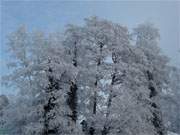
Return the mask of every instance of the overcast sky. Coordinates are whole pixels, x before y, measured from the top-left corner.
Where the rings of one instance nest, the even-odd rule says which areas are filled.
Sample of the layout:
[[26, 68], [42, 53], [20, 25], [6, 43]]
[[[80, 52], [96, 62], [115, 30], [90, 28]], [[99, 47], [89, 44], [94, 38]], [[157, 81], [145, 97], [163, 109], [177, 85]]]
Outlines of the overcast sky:
[[[172, 2], [168, 1], [165, 2], [161, 1], [151, 1], [147, 2], [143, 1], [135, 2], [130, 1], [126, 2], [120, 1], [97, 1], [99, 2], [91, 1], [82, 2], [80, 1], [76, 1], [60, 2], [53, 0], [50, 2], [46, 1], [42, 2], [33, 0], [24, 2], [22, 1], [9, 0], [5, 1], [1, 2], [1, 25], [2, 31], [0, 36], [1, 40], [0, 44], [1, 46], [0, 52], [1, 56], [0, 64], [1, 68], [0, 71], [0, 75], [7, 73], [7, 69], [5, 66], [6, 56], [5, 52], [6, 44], [5, 46], [6, 39], [6, 35], [14, 30], [20, 26], [20, 25], [25, 24], [29, 30], [57, 31], [62, 31], [63, 27], [68, 23], [79, 24], [79, 25], [83, 24], [83, 19], [92, 16], [96, 16], [116, 22], [127, 26], [131, 29], [135, 27], [140, 23], [144, 22], [149, 21], [155, 24], [160, 30], [161, 37], [160, 46], [165, 54], [171, 58], [171, 64], [175, 65], [180, 67], [180, 55], [177, 50], [180, 50], [180, 33], [179, 35], [180, 27], [180, 2], [176, 1]], [[3, 87], [0, 90], [0, 94], [6, 91]]]

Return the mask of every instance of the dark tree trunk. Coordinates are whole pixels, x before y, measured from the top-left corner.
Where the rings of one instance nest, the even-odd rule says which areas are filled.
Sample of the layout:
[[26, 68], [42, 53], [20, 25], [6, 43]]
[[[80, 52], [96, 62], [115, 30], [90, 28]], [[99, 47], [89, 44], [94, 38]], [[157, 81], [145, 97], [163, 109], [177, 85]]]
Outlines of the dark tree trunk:
[[73, 59], [72, 61], [74, 66], [77, 67], [77, 42], [74, 43], [74, 47], [73, 56], [74, 54]]
[[96, 95], [97, 97], [97, 92], [95, 91], [94, 95], [94, 99], [93, 110], [93, 114], [96, 114], [96, 109], [97, 103], [97, 99]]
[[[67, 103], [69, 107], [71, 110], [72, 114], [71, 114], [67, 116], [71, 117], [72, 121], [76, 123], [77, 117], [77, 104], [78, 98], [77, 94], [78, 88], [77, 84], [71, 80], [70, 83], [70, 89], [68, 93], [66, 94], [68, 95], [67, 99]], [[72, 62], [74, 67], [75, 67], [79, 66], [77, 64], [77, 43], [75, 40], [74, 44], [73, 57]]]
[[[98, 74], [96, 74], [96, 79], [94, 85], [95, 87], [94, 91], [93, 106], [93, 113], [95, 116], [97, 109], [97, 92], [96, 88], [98, 87], [98, 80], [99, 82], [98, 78]], [[102, 63], [102, 53], [104, 44], [102, 42], [98, 42], [99, 48], [100, 57], [97, 59], [97, 66], [100, 66]], [[89, 129], [88, 135], [89, 134], [90, 135], [94, 135], [95, 133], [95, 127], [92, 125]]]
[[[104, 44], [102, 42], [98, 42], [99, 46], [99, 50], [100, 56], [97, 60], [97, 66], [100, 66], [102, 62], [102, 57], [101, 59], [102, 51]], [[97, 92], [98, 91], [94, 90], [94, 99], [93, 103], [94, 101], [93, 106], [93, 114], [96, 114], [97, 102]], [[96, 89], [98, 85], [98, 75], [96, 75], [96, 80], [94, 84], [95, 86]]]
[[48, 97], [48, 101], [47, 104], [44, 105], [44, 116], [43, 114], [44, 122], [44, 128], [43, 135], [56, 134], [58, 133], [58, 127], [52, 127], [48, 126], [50, 125], [50, 120], [51, 120], [55, 119], [55, 115], [57, 114], [53, 113], [52, 115], [49, 114], [51, 110], [53, 110], [56, 106], [56, 104], [54, 103], [56, 99], [55, 94], [54, 96], [54, 92], [59, 90], [59, 85], [58, 80], [57, 80], [52, 76], [52, 72], [53, 72], [51, 68], [49, 68], [48, 73], [49, 73], [48, 78], [49, 83], [47, 88], [46, 89], [46, 93]]
[[[93, 114], [96, 114], [97, 100], [97, 92], [98, 91], [94, 90], [94, 94], [93, 105]], [[94, 84], [96, 89], [97, 85], [98, 79], [96, 75], [96, 80]]]
[[89, 135], [94, 135], [95, 131], [94, 127], [90, 127], [89, 130]]
[[70, 114], [69, 116], [71, 117], [72, 121], [76, 122], [77, 118], [77, 89], [78, 89], [76, 84], [73, 82], [71, 82], [70, 89], [70, 91], [68, 93], [67, 103], [70, 108], [72, 112], [71, 116]]
[[[112, 89], [110, 89], [110, 91], [107, 104], [107, 108], [106, 119], [109, 117], [110, 111], [109, 109], [111, 106], [113, 96], [112, 95]], [[106, 122], [101, 133], [103, 135], [107, 135], [109, 133], [110, 127], [109, 128], [106, 124]], [[113, 86], [116, 81], [116, 73], [113, 73], [111, 82], [111, 86]]]
[[[153, 117], [152, 117], [151, 121], [153, 125], [156, 130], [156, 132], [160, 135], [165, 135], [164, 127], [161, 114], [160, 109], [156, 103], [154, 102], [152, 102], [151, 105], [152, 109], [153, 107], [153, 111], [152, 113]], [[156, 89], [151, 82], [152, 80], [153, 82], [153, 74], [149, 71], [147, 71], [147, 75], [149, 83], [149, 87], [148, 85], [150, 91], [150, 95], [149, 96], [151, 99], [157, 96], [158, 93]]]

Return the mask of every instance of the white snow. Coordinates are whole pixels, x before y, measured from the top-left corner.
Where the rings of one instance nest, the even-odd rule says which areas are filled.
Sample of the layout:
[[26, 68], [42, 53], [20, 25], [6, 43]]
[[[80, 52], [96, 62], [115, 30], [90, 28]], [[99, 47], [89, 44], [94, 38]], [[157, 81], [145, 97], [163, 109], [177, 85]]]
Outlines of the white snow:
[[179, 135], [179, 134], [168, 131], [168, 135]]
[[106, 79], [108, 80], [102, 79], [101, 78], [100, 82], [103, 86], [107, 85], [111, 83], [111, 79]]
[[104, 62], [108, 64], [112, 64], [113, 62], [113, 61], [111, 56], [107, 56], [104, 61]]
[[37, 93], [35, 96], [36, 98], [40, 96], [40, 93]]

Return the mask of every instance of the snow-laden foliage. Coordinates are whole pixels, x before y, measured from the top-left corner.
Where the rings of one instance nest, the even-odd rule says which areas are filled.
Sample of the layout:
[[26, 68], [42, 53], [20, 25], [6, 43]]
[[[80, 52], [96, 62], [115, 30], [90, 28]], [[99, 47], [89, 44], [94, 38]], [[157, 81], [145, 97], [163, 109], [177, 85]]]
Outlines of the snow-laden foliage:
[[[9, 129], [11, 134], [28, 135], [48, 135], [52, 134], [59, 135], [149, 135], [165, 135], [167, 134], [163, 121], [159, 104], [160, 95], [165, 86], [167, 86], [168, 74], [168, 59], [163, 55], [158, 47], [159, 34], [157, 29], [151, 24], [142, 24], [135, 28], [132, 34], [128, 32], [128, 28], [112, 22], [94, 17], [85, 19], [85, 25], [80, 26], [72, 25], [68, 25], [63, 33], [53, 33], [45, 34], [42, 32], [27, 32], [25, 28], [21, 27], [10, 35], [8, 44], [9, 48], [9, 53], [11, 57], [8, 63], [10, 70], [9, 75], [3, 77], [3, 83], [19, 90], [19, 97], [16, 101], [3, 108], [3, 113], [1, 121], [4, 121], [2, 127]], [[136, 45], [132, 45], [131, 40], [131, 34], [136, 41]]]
[[166, 127], [167, 127], [169, 131], [174, 131], [172, 132], [179, 133], [180, 135], [180, 101], [179, 103], [180, 95], [180, 76], [180, 69], [173, 67], [169, 67], [169, 76], [170, 80], [169, 81], [169, 85], [165, 86], [167, 87], [163, 89], [163, 93], [161, 95], [161, 100], [162, 112], [165, 119]]
[[168, 135], [179, 135], [179, 134], [172, 132], [168, 131]]

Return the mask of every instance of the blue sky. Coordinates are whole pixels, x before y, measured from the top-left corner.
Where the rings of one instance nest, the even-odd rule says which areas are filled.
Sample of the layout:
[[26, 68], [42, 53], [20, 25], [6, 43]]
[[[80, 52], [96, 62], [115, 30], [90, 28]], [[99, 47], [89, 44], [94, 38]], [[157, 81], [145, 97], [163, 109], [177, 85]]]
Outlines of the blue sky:
[[[79, 25], [83, 24], [83, 19], [95, 15], [108, 20], [128, 26], [130, 28], [136, 27], [140, 23], [144, 22], [149, 21], [155, 24], [160, 30], [161, 37], [160, 46], [163, 52], [171, 58], [171, 62], [172, 64], [180, 67], [180, 56], [178, 52], [180, 49], [180, 2], [176, 1], [171, 2], [169, 1], [164, 2], [162, 1], [150, 1], [146, 2], [140, 1], [133, 2], [133, 1], [95, 1], [64, 1], [59, 2], [54, 0], [50, 1], [29, 1], [25, 1], [5, 0], [1, 2], [1, 25], [2, 31], [0, 36], [1, 38], [1, 48], [0, 52], [1, 56], [0, 65], [1, 63], [0, 76], [7, 72], [7, 68], [5, 67], [6, 55], [5, 51], [6, 47], [6, 35], [21, 25], [25, 24], [29, 30], [37, 30], [35, 29], [46, 31], [62, 31], [65, 25], [69, 23], [77, 24]], [[0, 94], [5, 90], [1, 88]]]

